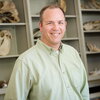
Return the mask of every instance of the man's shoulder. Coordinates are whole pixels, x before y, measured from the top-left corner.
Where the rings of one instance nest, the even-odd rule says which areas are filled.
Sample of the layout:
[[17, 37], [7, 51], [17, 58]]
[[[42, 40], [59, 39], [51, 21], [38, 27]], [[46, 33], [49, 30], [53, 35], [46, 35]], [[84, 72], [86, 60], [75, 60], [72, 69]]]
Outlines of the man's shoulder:
[[63, 44], [64, 49], [66, 50], [73, 51], [78, 51], [72, 46], [67, 44]]
[[24, 52], [21, 54], [20, 53], [19, 59], [24, 59], [29, 58], [27, 59], [34, 57], [36, 53], [36, 49], [34, 45], [33, 47], [32, 47], [28, 49]]

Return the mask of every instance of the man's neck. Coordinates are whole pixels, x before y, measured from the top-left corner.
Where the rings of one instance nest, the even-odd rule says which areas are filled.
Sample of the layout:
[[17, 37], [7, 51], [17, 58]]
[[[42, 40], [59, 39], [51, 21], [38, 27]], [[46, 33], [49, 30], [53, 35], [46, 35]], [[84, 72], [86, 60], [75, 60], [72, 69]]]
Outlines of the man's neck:
[[59, 50], [61, 43], [55, 44], [51, 44], [46, 42], [42, 40], [41, 40], [43, 43], [52, 48], [55, 50]]

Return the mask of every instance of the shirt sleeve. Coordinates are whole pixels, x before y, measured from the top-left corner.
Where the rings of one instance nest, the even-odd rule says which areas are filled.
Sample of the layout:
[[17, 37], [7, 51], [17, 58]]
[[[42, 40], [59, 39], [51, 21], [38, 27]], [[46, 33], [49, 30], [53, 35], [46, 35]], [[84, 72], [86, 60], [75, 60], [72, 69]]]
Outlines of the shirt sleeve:
[[30, 71], [28, 67], [23, 60], [19, 59], [16, 61], [11, 77], [7, 88], [7, 89], [4, 100], [27, 100], [28, 94], [32, 84], [31, 85], [32, 81], [31, 83], [32, 79], [31, 81], [31, 75]]
[[78, 53], [77, 54], [77, 58], [81, 67], [82, 77], [82, 85], [81, 92], [80, 90], [83, 100], [90, 100], [89, 97], [89, 88], [88, 83], [86, 70], [84, 65]]

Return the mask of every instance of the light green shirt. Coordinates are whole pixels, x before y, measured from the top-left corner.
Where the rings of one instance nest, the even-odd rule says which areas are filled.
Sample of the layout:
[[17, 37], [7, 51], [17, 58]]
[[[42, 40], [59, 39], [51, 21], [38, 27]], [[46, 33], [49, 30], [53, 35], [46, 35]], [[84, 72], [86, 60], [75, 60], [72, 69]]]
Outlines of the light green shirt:
[[88, 86], [85, 69], [81, 60], [77, 52], [73, 47], [63, 44], [62, 44], [60, 49], [59, 52], [54, 51], [51, 47], [49, 47], [39, 40], [38, 40], [37, 44], [24, 53], [20, 55], [15, 64], [7, 90], [6, 95], [4, 100], [89, 100], [89, 93]]

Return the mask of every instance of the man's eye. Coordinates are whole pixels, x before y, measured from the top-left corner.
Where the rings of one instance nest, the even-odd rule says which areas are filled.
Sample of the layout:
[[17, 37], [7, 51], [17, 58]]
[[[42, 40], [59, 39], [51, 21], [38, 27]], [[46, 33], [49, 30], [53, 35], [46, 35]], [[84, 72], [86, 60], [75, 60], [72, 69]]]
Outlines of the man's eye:
[[48, 22], [47, 25], [49, 24], [53, 24], [50, 22]]
[[64, 24], [64, 22], [59, 22], [59, 24]]

